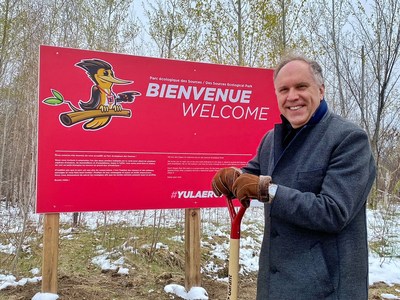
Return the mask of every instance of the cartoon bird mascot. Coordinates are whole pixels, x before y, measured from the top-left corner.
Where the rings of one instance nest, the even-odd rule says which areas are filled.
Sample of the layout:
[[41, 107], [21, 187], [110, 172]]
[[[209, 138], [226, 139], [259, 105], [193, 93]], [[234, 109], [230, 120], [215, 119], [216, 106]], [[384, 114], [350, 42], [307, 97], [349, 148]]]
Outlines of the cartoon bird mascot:
[[[117, 95], [112, 91], [112, 87], [114, 84], [118, 84], [122, 85], [132, 83], [132, 81], [124, 80], [116, 78], [110, 64], [100, 59], [87, 59], [75, 64], [76, 66], [81, 68], [86, 71], [87, 74], [94, 84], [91, 90], [91, 98], [87, 102], [79, 101], [79, 105], [81, 109], [86, 111], [91, 110], [99, 110], [103, 113], [113, 110], [117, 112], [122, 110], [122, 106], [117, 103], [124, 102], [133, 102], [136, 96], [141, 93], [133, 91], [120, 93]], [[84, 125], [85, 129], [93, 130], [101, 128], [108, 124], [112, 117], [110, 116], [100, 116], [94, 118], [85, 124]]]

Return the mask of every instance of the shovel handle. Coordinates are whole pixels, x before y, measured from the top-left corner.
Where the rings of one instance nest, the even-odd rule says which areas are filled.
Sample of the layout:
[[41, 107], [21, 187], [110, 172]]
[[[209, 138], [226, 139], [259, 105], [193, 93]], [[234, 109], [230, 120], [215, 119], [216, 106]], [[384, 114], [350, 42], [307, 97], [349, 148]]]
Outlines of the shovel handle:
[[240, 207], [238, 211], [236, 211], [232, 202], [232, 198], [228, 197], [227, 198], [228, 208], [231, 220], [231, 236], [230, 234], [231, 239], [240, 239], [240, 228], [242, 219], [247, 208], [243, 206]]

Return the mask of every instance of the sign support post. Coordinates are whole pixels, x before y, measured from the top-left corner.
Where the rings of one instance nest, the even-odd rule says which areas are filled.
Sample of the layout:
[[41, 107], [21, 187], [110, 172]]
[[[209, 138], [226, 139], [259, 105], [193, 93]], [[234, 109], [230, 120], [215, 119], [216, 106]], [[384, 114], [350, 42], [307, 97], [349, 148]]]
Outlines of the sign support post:
[[52, 293], [56, 294], [58, 287], [57, 280], [58, 258], [59, 227], [59, 213], [54, 213], [50, 214], [44, 214], [44, 222], [43, 226], [44, 230], [43, 243], [43, 250], [42, 273], [42, 292], [46, 293]]
[[200, 287], [201, 285], [200, 262], [201, 258], [200, 243], [200, 219], [201, 221], [200, 212], [200, 208], [194, 209], [185, 209], [185, 287], [188, 292], [194, 286]]

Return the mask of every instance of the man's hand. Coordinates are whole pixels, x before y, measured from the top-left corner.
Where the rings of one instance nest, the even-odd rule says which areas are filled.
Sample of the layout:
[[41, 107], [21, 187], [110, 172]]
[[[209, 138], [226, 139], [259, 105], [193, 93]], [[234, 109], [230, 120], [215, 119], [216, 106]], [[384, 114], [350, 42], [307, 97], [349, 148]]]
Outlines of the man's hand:
[[242, 173], [243, 172], [239, 169], [234, 167], [230, 167], [226, 168], [223, 168], [218, 171], [214, 176], [212, 180], [212, 188], [215, 194], [218, 196], [224, 195], [228, 197], [233, 197], [234, 195], [232, 192], [232, 186], [235, 181]]
[[263, 202], [269, 202], [268, 187], [272, 180], [270, 176], [258, 176], [246, 173], [239, 176], [233, 184], [232, 189], [233, 193], [241, 203], [244, 207], [249, 207], [251, 199], [257, 199]]

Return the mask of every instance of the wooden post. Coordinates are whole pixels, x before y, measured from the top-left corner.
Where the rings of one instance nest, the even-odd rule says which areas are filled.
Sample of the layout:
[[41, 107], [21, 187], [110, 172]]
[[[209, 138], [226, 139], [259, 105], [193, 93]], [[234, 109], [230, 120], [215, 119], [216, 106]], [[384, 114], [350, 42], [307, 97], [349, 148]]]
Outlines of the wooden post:
[[59, 230], [59, 213], [55, 213], [51, 214], [44, 214], [44, 223], [43, 250], [42, 273], [42, 293], [52, 293], [57, 294], [58, 285], [57, 282], [58, 256]]
[[197, 209], [186, 209], [185, 212], [185, 287], [188, 292], [194, 286], [201, 287], [200, 261], [201, 257], [200, 244], [200, 209], [196, 208]]

